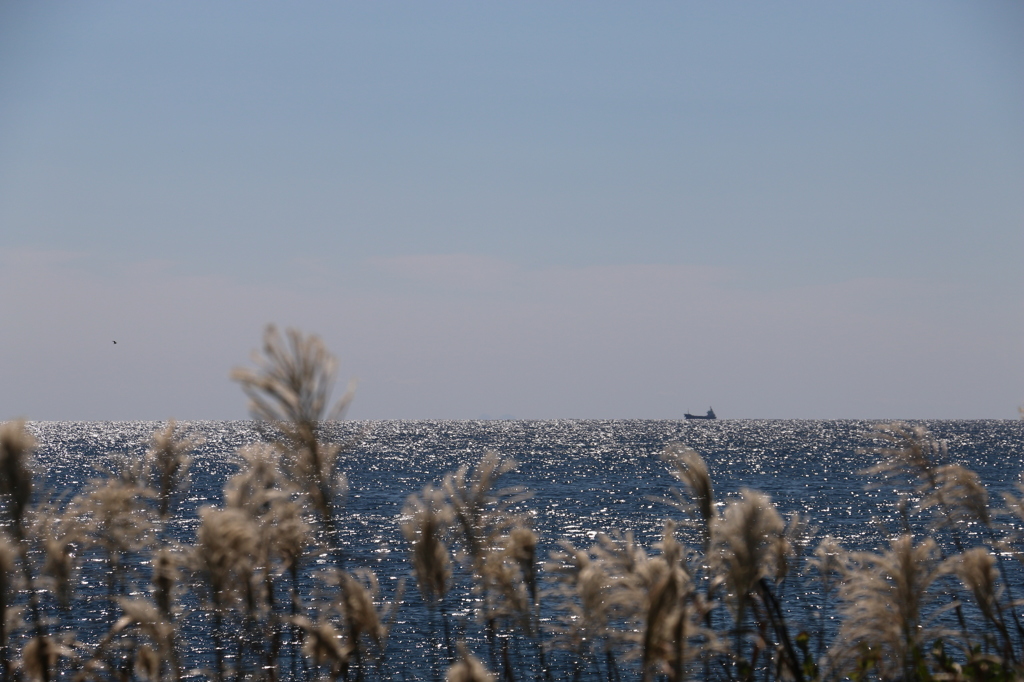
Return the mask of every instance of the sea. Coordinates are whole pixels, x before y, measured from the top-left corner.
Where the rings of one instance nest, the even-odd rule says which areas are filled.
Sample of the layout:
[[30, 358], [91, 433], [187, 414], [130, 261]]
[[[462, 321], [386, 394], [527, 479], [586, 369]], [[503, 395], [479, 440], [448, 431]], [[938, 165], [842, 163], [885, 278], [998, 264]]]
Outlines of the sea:
[[[422, 634], [424, 624], [408, 560], [408, 547], [398, 528], [406, 498], [465, 464], [474, 465], [487, 450], [516, 461], [518, 466], [504, 477], [503, 485], [524, 487], [531, 495], [522, 505], [532, 517], [541, 561], [564, 541], [582, 549], [596, 542], [600, 534], [630, 533], [653, 554], [667, 518], [680, 519], [680, 512], [668, 503], [679, 484], [660, 455], [670, 443], [682, 443], [702, 454], [712, 477], [716, 502], [722, 506], [747, 487], [769, 494], [782, 514], [800, 513], [816, 536], [832, 535], [848, 549], [876, 549], [900, 529], [900, 515], [893, 511], [901, 486], [892, 482], [882, 485], [864, 471], [874, 463], [872, 431], [884, 421], [721, 420], [349, 421], [330, 425], [324, 437], [350, 446], [341, 454], [340, 467], [348, 476], [349, 492], [342, 516], [348, 567], [371, 568], [380, 579], [385, 598], [407, 578], [406, 599], [413, 606], [395, 616], [386, 677], [414, 679], [431, 677], [432, 659]], [[159, 422], [33, 422], [28, 425], [39, 442], [34, 461], [40, 478], [56, 499], [69, 499], [116, 456], [141, 457], [155, 431], [165, 425]], [[1001, 493], [1016, 491], [1024, 461], [1024, 421], [944, 420], [911, 422], [948, 444], [948, 461], [973, 469], [987, 488], [993, 508], [1001, 505]], [[202, 441], [193, 454], [191, 490], [175, 523], [176, 535], [188, 542], [198, 526], [199, 507], [220, 504], [223, 484], [237, 468], [236, 449], [262, 439], [264, 432], [252, 421], [197, 421], [180, 423], [180, 433]], [[86, 593], [103, 581], [84, 567], [78, 577]], [[471, 604], [453, 608], [454, 617], [470, 618]]]

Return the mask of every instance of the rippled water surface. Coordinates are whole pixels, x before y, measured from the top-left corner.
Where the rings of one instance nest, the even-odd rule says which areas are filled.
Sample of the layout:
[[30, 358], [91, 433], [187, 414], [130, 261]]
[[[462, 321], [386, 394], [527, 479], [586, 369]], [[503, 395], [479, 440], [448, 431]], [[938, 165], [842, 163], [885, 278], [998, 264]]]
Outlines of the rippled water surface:
[[[678, 441], [696, 449], [705, 457], [720, 501], [748, 486], [769, 493], [782, 512], [798, 511], [809, 516], [821, 529], [852, 545], [877, 543], [878, 535], [871, 519], [888, 516], [892, 496], [885, 490], [868, 490], [869, 479], [861, 472], [875, 460], [860, 451], [873, 445], [867, 437], [875, 423], [860, 421], [585, 421], [408, 421], [350, 422], [337, 426], [330, 435], [342, 442], [355, 439], [357, 444], [343, 456], [342, 466], [351, 480], [347, 512], [353, 542], [374, 555], [401, 548], [394, 522], [406, 497], [465, 463], [475, 463], [488, 448], [517, 461], [520, 467], [506, 480], [526, 487], [534, 494], [528, 505], [536, 511], [536, 527], [542, 536], [582, 541], [614, 528], [634, 530], [640, 537], [655, 538], [670, 508], [660, 502], [677, 483], [659, 456], [666, 445]], [[94, 473], [93, 467], [110, 454], [142, 455], [158, 422], [44, 422], [31, 425], [40, 442], [37, 458], [52, 487], [73, 491]], [[1019, 476], [1024, 456], [1024, 421], [939, 421], [923, 423], [937, 437], [949, 441], [950, 460], [975, 469], [992, 492], [1010, 488]], [[238, 447], [261, 439], [252, 422], [185, 422], [182, 431], [203, 438], [193, 469], [192, 510], [201, 504], [218, 504], [222, 484], [236, 468], [232, 454]]]
[[[747, 486], [769, 493], [783, 513], [798, 511], [807, 516], [820, 535], [831, 534], [851, 548], [876, 548], [893, 527], [893, 489], [870, 489], [863, 471], [874, 459], [861, 451], [872, 444], [866, 436], [875, 424], [861, 421], [627, 421], [398, 421], [341, 423], [328, 430], [331, 439], [356, 442], [341, 461], [350, 483], [344, 528], [353, 564], [370, 566], [388, 582], [409, 574], [405, 545], [396, 525], [406, 497], [465, 463], [475, 463], [485, 450], [493, 450], [520, 463], [506, 483], [527, 487], [544, 555], [561, 538], [583, 547], [604, 531], [631, 530], [645, 546], [657, 542], [665, 518], [679, 515], [663, 502], [677, 484], [659, 455], [668, 443], [681, 442], [698, 450], [708, 463], [720, 504]], [[52, 488], [71, 494], [94, 474], [93, 466], [112, 454], [142, 455], [158, 422], [39, 422], [29, 425], [39, 440], [38, 466]], [[1024, 457], [1024, 423], [1016, 421], [938, 421], [921, 423], [949, 444], [949, 459], [976, 470], [994, 498], [1017, 482]], [[253, 422], [234, 422], [190, 422], [181, 425], [185, 432], [203, 439], [192, 468], [193, 483], [183, 516], [175, 521], [182, 540], [192, 540], [199, 506], [219, 503], [222, 484], [235, 469], [234, 450], [261, 437]], [[416, 618], [398, 619], [394, 657], [410, 656], [409, 670], [415, 670]]]

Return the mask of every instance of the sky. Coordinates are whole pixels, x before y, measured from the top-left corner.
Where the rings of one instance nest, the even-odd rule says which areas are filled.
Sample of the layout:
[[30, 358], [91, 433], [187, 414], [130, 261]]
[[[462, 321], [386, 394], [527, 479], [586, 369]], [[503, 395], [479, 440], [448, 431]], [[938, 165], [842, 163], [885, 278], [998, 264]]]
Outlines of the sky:
[[245, 397], [228, 373], [249, 363], [268, 323], [318, 334], [339, 360], [338, 384], [359, 380], [349, 416], [354, 419], [617, 418], [675, 419], [713, 407], [721, 418], [838, 419], [1017, 418], [1024, 393], [1024, 7], [1013, 0], [816, 2], [436, 2], [0, 2], [0, 420], [235, 419], [247, 416]]

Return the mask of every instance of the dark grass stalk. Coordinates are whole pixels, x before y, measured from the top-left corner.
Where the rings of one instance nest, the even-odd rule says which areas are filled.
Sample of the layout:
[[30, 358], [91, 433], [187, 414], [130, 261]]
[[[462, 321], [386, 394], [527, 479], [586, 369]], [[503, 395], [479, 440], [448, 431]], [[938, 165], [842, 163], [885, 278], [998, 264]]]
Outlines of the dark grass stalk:
[[222, 618], [221, 609], [218, 598], [214, 596], [213, 619], [213, 629], [211, 634], [213, 639], [215, 654], [215, 680], [218, 682], [224, 682], [225, 673], [224, 658], [224, 649], [222, 635]]
[[431, 649], [430, 661], [432, 674], [435, 682], [440, 682], [441, 668], [441, 654], [434, 638], [436, 631], [436, 624], [438, 617], [437, 609], [428, 604], [428, 616], [431, 627], [431, 632], [427, 634]]
[[[715, 632], [714, 621], [714, 609], [709, 607], [704, 615], [704, 621], [707, 631]], [[705, 575], [705, 582], [707, 582], [707, 586], [705, 594], [705, 598], [708, 604], [714, 604], [714, 589], [709, 578]], [[711, 677], [711, 657], [707, 655], [703, 657], [703, 678], [708, 681]]]
[[570, 655], [571, 662], [570, 664], [572, 672], [571, 678], [572, 682], [579, 682], [582, 673], [581, 670], [582, 668], [580, 660], [582, 656], [572, 652]]
[[679, 682], [683, 681], [685, 648], [685, 643], [687, 635], [685, 626], [686, 624], [685, 611], [677, 620], [674, 629], [673, 635], [675, 643], [674, 652], [674, 659], [672, 667], [674, 680]]
[[605, 653], [605, 662], [608, 680], [610, 682], [616, 682], [621, 679], [616, 661], [614, 655], [614, 654], [610, 648], [606, 648]]
[[[9, 680], [11, 675], [10, 664], [11, 659], [8, 641], [7, 620], [7, 611], [8, 607], [6, 589], [6, 585], [0, 585], [0, 681], [5, 682]], [[6, 576], [0, 576], [0, 581], [5, 581]], [[4, 567], [0, 566], [0, 570], [4, 570]]]
[[[970, 630], [967, 625], [960, 600], [956, 599], [955, 593], [951, 589], [949, 597], [960, 628], [969, 649], [973, 648], [970, 636]], [[964, 547], [958, 532], [954, 529], [951, 529], [950, 534], [952, 538], [958, 554], [962, 555], [964, 552]], [[945, 561], [949, 558], [943, 548], [939, 545], [940, 560]], [[948, 512], [948, 506], [943, 502], [940, 506]]]
[[439, 601], [439, 609], [441, 617], [444, 635], [444, 642], [449, 664], [453, 663], [455, 659], [455, 652], [453, 646], [452, 639], [450, 635], [450, 625], [444, 596]]
[[[300, 608], [299, 569], [297, 562], [292, 562], [289, 569], [291, 579], [290, 592], [291, 599], [290, 610], [290, 642], [291, 646], [289, 671], [291, 680], [297, 680], [296, 664], [300, 654], [304, 632], [297, 624]], [[305, 657], [301, 657], [303, 662], [303, 679], [308, 679], [308, 671], [305, 667]]]
[[[353, 648], [353, 657], [355, 661], [356, 678], [356, 682], [361, 682], [364, 678], [364, 670], [363, 653], [361, 643], [361, 636], [355, 624], [350, 624], [350, 638]], [[347, 680], [347, 671], [346, 678]]]
[[165, 667], [169, 668], [175, 680], [181, 680], [181, 667], [178, 648], [178, 624], [173, 603], [173, 594], [175, 582], [175, 573], [167, 553], [167, 548], [153, 550], [151, 557], [153, 572], [151, 578], [151, 583], [153, 590], [153, 598], [157, 611], [170, 627], [166, 648], [167, 658], [160, 661], [160, 671]]
[[[246, 637], [243, 634], [235, 638], [235, 663], [233, 669], [235, 682], [241, 682], [245, 666], [244, 649]], [[243, 632], [249, 628], [246, 627], [248, 618], [243, 621]]]
[[489, 656], [491, 667], [496, 669], [498, 666], [497, 643], [497, 636], [494, 618], [488, 618], [486, 622], [486, 636], [488, 644]]
[[508, 637], [501, 637], [501, 651], [503, 675], [503, 679], [507, 682], [515, 682], [514, 668], [511, 662], [509, 650]]
[[[108, 606], [108, 618], [109, 628], [112, 630], [118, 618], [118, 609], [117, 602], [118, 592], [117, 577], [120, 569], [114, 563], [113, 557], [109, 556], [108, 560], [111, 566], [107, 576], [107, 591], [106, 598]], [[107, 665], [113, 670], [117, 669], [116, 653], [109, 647], [105, 649]]]
[[277, 604], [275, 597], [275, 587], [271, 572], [268, 568], [265, 573], [265, 587], [268, 604], [268, 626], [270, 630], [269, 646], [265, 646], [266, 655], [264, 659], [264, 668], [269, 676], [270, 682], [277, 682], [279, 673], [278, 669], [283, 636], [281, 620], [279, 616]]
[[[746, 618], [746, 610], [741, 600], [741, 605], [738, 607], [733, 629], [734, 647], [733, 655], [736, 663], [741, 668], [744, 661], [745, 661], [743, 648], [744, 635], [748, 632], [744, 622]], [[743, 679], [746, 679], [747, 675], [742, 675]]]
[[546, 657], [544, 644], [541, 634], [541, 618], [539, 595], [536, 585], [536, 580], [534, 577], [530, 582], [533, 609], [530, 615], [532, 621], [530, 625], [530, 639], [536, 648], [538, 661], [542, 675], [545, 680], [552, 680], [551, 671]]
[[783, 647], [785, 655], [785, 661], [790, 673], [797, 682], [804, 682], [803, 668], [792, 642], [781, 606], [772, 591], [765, 578], [761, 578], [758, 586], [765, 603], [766, 612], [769, 623]]
[[546, 657], [544, 644], [539, 632], [539, 627], [531, 639], [537, 651], [538, 661], [543, 679], [548, 680], [553, 680], [549, 664]]
[[[1018, 643], [1021, 648], [1022, 654], [1024, 654], [1024, 627], [1021, 622], [1016, 608], [1013, 606], [1016, 602], [1012, 589], [1012, 584], [1006, 571], [1005, 564], [1000, 552], [995, 552], [996, 563], [1003, 583], [1006, 594], [1006, 602], [1009, 606], [1006, 609], [1010, 611], [1018, 638]], [[999, 611], [1002, 615], [1003, 607], [999, 603]], [[1017, 662], [1015, 654], [1012, 659], [1013, 664]], [[1011, 647], [1011, 653], [1015, 648]]]
[[[32, 628], [37, 639], [41, 642], [49, 642], [47, 628], [41, 610], [39, 591], [34, 578], [34, 571], [28, 554], [27, 541], [20, 519], [16, 519], [14, 527], [15, 533], [15, 539], [18, 544], [23, 577], [28, 588], [30, 610], [32, 617]], [[40, 665], [42, 676], [42, 682], [50, 682], [51, 676], [51, 671], [48, 664]]]

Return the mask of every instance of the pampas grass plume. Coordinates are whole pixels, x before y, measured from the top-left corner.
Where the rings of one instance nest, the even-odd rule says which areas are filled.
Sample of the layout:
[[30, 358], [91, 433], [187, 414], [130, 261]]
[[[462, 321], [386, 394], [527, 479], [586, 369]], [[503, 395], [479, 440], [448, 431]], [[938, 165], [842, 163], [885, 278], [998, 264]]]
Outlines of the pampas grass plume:
[[711, 559], [713, 567], [725, 580], [742, 615], [742, 606], [761, 578], [775, 575], [779, 564], [779, 539], [785, 528], [783, 521], [768, 495], [749, 489], [742, 489], [740, 499], [730, 501], [721, 517], [717, 518], [712, 527], [713, 535], [713, 553]]
[[333, 677], [337, 677], [347, 668], [351, 652], [350, 648], [345, 642], [343, 637], [330, 621], [324, 619], [314, 623], [304, 616], [297, 616], [294, 623], [300, 626], [305, 634], [303, 646], [303, 653], [314, 661], [316, 665], [327, 665], [331, 668]]
[[152, 486], [156, 493], [159, 501], [159, 517], [167, 518], [173, 497], [189, 485], [189, 470], [193, 461], [189, 453], [201, 444], [199, 439], [179, 438], [176, 421], [170, 420], [164, 429], [154, 432], [150, 447], [146, 453], [145, 459]]
[[421, 595], [428, 604], [434, 605], [445, 597], [451, 576], [451, 564], [444, 535], [453, 518], [451, 507], [445, 501], [443, 491], [427, 485], [419, 495], [412, 495], [406, 500], [401, 527], [402, 533], [410, 545], [413, 568]]
[[951, 558], [952, 569], [970, 591], [979, 609], [987, 620], [1001, 628], [1000, 619], [996, 616], [1002, 590], [998, 583], [999, 573], [996, 567], [996, 558], [985, 548], [980, 546], [972, 548], [961, 554]]
[[675, 506], [685, 513], [693, 516], [701, 532], [703, 549], [707, 552], [710, 541], [710, 527], [715, 518], [713, 486], [706, 464], [700, 454], [691, 448], [678, 443], [667, 445], [661, 457], [672, 466], [672, 474], [684, 484], [689, 500], [677, 491], [673, 491], [676, 497]]
[[0, 424], [0, 497], [7, 497], [5, 506], [9, 517], [19, 527], [31, 498], [33, 486], [32, 475], [28, 459], [36, 444], [34, 437], [26, 430], [24, 419]]
[[929, 626], [922, 617], [933, 597], [929, 592], [930, 587], [947, 569], [937, 561], [938, 550], [934, 539], [928, 538], [915, 545], [910, 535], [902, 535], [892, 541], [888, 550], [881, 553], [859, 552], [851, 554], [840, 590], [841, 605], [840, 611], [844, 617], [836, 652], [839, 659], [851, 663], [857, 659], [863, 647], [867, 646], [878, 654], [879, 673], [891, 679], [906, 675], [919, 661], [926, 642], [942, 634], [943, 629]]
[[483, 664], [479, 659], [470, 654], [464, 642], [458, 642], [459, 660], [448, 669], [446, 676], [446, 682], [495, 682], [495, 677]]

